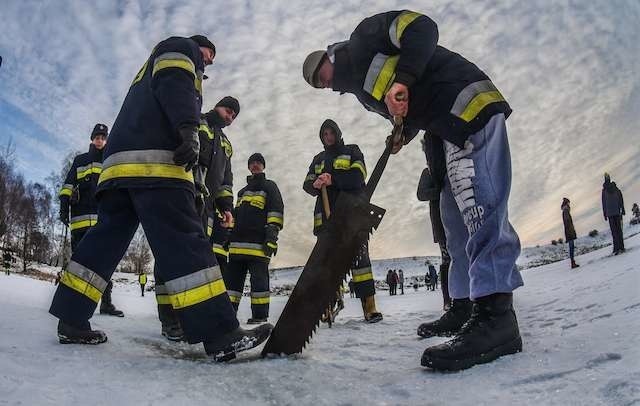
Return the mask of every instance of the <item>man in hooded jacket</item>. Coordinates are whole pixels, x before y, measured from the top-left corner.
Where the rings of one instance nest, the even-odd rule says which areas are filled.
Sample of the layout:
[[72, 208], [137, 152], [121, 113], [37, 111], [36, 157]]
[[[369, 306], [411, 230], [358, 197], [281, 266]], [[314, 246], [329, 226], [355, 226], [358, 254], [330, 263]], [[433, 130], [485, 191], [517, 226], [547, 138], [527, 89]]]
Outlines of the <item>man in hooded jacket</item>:
[[609, 223], [613, 240], [613, 254], [616, 255], [625, 252], [622, 225], [622, 218], [625, 214], [623, 197], [622, 193], [615, 183], [611, 181], [609, 173], [605, 173], [602, 194], [602, 204], [604, 219], [609, 221]]
[[[363, 155], [358, 146], [354, 144], [344, 144], [340, 127], [332, 120], [326, 119], [320, 127], [319, 138], [325, 148], [313, 158], [303, 185], [305, 191], [316, 198], [313, 233], [317, 236], [323, 229], [323, 225], [328, 219], [323, 209], [321, 193], [322, 186], [326, 187], [330, 208], [334, 205], [339, 193], [364, 193], [366, 174], [366, 168]], [[356, 296], [361, 300], [365, 321], [372, 323], [382, 320], [382, 314], [376, 309], [375, 296], [375, 288], [367, 242], [361, 248], [358, 256], [352, 265], [351, 273]]]

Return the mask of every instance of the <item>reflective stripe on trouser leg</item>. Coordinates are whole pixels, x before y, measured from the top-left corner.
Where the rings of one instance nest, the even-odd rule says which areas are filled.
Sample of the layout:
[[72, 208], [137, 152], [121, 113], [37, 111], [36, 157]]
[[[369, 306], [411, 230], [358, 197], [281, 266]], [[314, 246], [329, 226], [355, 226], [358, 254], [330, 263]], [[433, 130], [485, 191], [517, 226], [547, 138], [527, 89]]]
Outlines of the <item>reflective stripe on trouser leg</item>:
[[[520, 252], [520, 242], [517, 234], [509, 222], [507, 206], [511, 183], [511, 162], [504, 115], [498, 114], [493, 116], [482, 130], [470, 136], [463, 149], [444, 140], [447, 171], [443, 193], [446, 198], [447, 210], [451, 211], [457, 208], [464, 226], [447, 232], [447, 238], [458, 238], [465, 228], [469, 236], [466, 242], [466, 255], [469, 265], [469, 297], [473, 299], [500, 292], [511, 292], [518, 287], [523, 285], [522, 277], [516, 267], [515, 262]], [[455, 262], [454, 255], [460, 255], [458, 250], [450, 253]], [[452, 201], [456, 202], [454, 208], [450, 207]], [[458, 277], [452, 274], [449, 279]]]
[[218, 267], [208, 239], [204, 234], [201, 219], [196, 212], [194, 194], [185, 189], [155, 188], [157, 189], [130, 189], [131, 197], [156, 261], [156, 273], [165, 283], [172, 305], [176, 310], [187, 341], [193, 343], [212, 340], [236, 328], [238, 324]]
[[365, 243], [360, 249], [358, 256], [353, 263], [351, 272], [354, 285], [354, 291], [357, 298], [364, 298], [375, 294], [375, 287], [369, 255], [368, 248], [368, 243]]
[[250, 273], [251, 295], [251, 302], [252, 318], [268, 318], [269, 312], [270, 295], [269, 282], [268, 264], [262, 261], [254, 260], [256, 261], [248, 261], [248, 265]]
[[[70, 263], [76, 263], [99, 276], [103, 281], [109, 281], [113, 272], [123, 256], [138, 226], [138, 220], [127, 190], [107, 190], [102, 193], [98, 213], [100, 220], [81, 240], [74, 251]], [[93, 315], [98, 301], [61, 282], [56, 291], [49, 311], [53, 315], [70, 324], [78, 325], [84, 323]]]
[[230, 299], [236, 310], [237, 310], [241, 301], [248, 269], [247, 261], [235, 258], [237, 259], [230, 259], [225, 268], [223, 275]]

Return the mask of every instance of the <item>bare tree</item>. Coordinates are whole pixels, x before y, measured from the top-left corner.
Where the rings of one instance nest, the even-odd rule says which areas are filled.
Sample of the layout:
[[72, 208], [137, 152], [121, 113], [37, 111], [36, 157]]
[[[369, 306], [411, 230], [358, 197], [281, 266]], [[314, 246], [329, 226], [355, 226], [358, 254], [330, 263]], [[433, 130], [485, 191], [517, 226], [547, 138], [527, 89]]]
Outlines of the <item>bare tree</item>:
[[121, 263], [120, 270], [121, 272], [125, 272], [138, 274], [143, 273], [148, 273], [151, 269], [153, 262], [153, 257], [145, 235], [141, 227], [139, 227]]

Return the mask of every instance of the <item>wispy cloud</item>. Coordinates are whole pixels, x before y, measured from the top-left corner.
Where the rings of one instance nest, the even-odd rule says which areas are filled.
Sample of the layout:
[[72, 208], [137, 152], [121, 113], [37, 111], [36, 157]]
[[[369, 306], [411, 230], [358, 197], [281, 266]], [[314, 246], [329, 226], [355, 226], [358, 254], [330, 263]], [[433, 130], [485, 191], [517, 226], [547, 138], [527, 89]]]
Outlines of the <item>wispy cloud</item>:
[[[457, 4], [442, 0], [432, 2], [346, 1], [203, 2], [195, 1], [128, 1], [87, 3], [82, 1], [46, 2], [9, 0], [4, 2], [0, 20], [0, 53], [4, 59], [0, 74], [0, 141], [12, 135], [19, 145], [20, 168], [32, 179], [59, 168], [60, 159], [69, 151], [84, 147], [93, 124], [101, 122], [111, 125], [132, 79], [155, 43], [171, 35], [208, 34], [216, 44], [218, 54], [204, 87], [206, 110], [227, 94], [238, 96], [243, 108], [238, 120], [227, 131], [233, 143], [236, 190], [243, 185], [247, 156], [259, 150], [267, 157], [267, 175], [277, 181], [285, 198], [287, 219], [275, 265], [304, 263], [315, 239], [311, 236], [313, 200], [300, 189], [309, 161], [321, 148], [317, 135], [319, 126], [328, 116], [339, 123], [348, 142], [360, 144], [370, 169], [381, 152], [390, 127], [383, 119], [365, 111], [352, 96], [310, 89], [301, 78], [301, 65], [307, 53], [346, 38], [362, 18], [389, 9], [411, 8], [428, 14], [439, 23], [441, 44], [465, 55], [486, 71], [506, 96], [515, 111], [508, 123], [512, 153], [514, 179], [510, 206], [513, 222], [526, 244], [556, 238], [562, 233], [559, 204], [563, 196], [571, 197], [577, 230], [603, 227], [598, 209], [601, 175], [606, 169], [618, 181], [630, 202], [640, 196], [638, 130], [640, 123], [640, 53], [639, 42], [640, 3], [619, 1], [607, 2], [479, 1]], [[371, 245], [374, 258], [435, 253], [426, 205], [415, 200], [415, 187], [425, 161], [416, 140], [399, 155], [392, 158], [373, 201], [389, 210]], [[19, 115], [19, 123], [8, 124], [7, 115]]]

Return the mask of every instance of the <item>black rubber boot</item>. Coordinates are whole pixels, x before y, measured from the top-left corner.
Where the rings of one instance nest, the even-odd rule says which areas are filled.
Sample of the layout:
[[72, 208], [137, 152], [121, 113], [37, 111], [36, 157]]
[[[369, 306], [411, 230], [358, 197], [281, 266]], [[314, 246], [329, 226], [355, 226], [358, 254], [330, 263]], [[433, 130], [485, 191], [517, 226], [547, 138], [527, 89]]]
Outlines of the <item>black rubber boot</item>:
[[467, 298], [462, 299], [453, 299], [450, 306], [440, 318], [432, 322], [424, 323], [419, 326], [417, 330], [417, 334], [422, 337], [426, 338], [435, 336], [444, 337], [455, 335], [460, 329], [470, 318], [472, 310], [472, 302]]
[[89, 322], [84, 323], [80, 326], [76, 326], [65, 323], [61, 320], [58, 321], [57, 333], [60, 344], [87, 344], [94, 345], [103, 343], [107, 341], [107, 336], [103, 331], [97, 330], [92, 330]]
[[100, 307], [100, 314], [104, 314], [109, 315], [120, 317], [124, 317], [124, 313], [120, 310], [116, 309], [112, 303], [111, 294], [113, 283], [109, 281], [105, 290], [102, 296]]
[[471, 317], [456, 336], [451, 340], [442, 344], [427, 348], [422, 355], [421, 365], [437, 370], [455, 371], [469, 368], [474, 365], [490, 362], [504, 355], [516, 353], [522, 351], [522, 344], [517, 321], [512, 305], [512, 293], [498, 293], [475, 300]]
[[171, 305], [158, 304], [158, 316], [161, 323], [161, 334], [169, 340], [176, 342], [185, 340], [184, 332], [177, 314]]
[[237, 353], [256, 347], [266, 340], [269, 336], [273, 327], [270, 323], [265, 323], [251, 330], [246, 330], [239, 327], [213, 341], [204, 342], [204, 346], [206, 353], [212, 357], [217, 362], [224, 362], [229, 361], [235, 358]]

